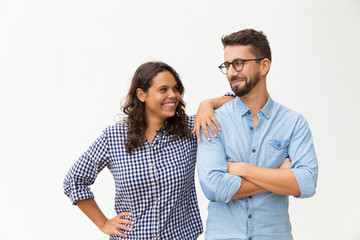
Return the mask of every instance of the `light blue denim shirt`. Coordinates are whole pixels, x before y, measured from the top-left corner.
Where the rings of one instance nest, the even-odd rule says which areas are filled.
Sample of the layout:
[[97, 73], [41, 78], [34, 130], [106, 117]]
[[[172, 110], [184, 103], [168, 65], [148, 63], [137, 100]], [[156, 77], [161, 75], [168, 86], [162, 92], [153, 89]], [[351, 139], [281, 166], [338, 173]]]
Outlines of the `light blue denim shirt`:
[[291, 232], [291, 225], [289, 220], [288, 207], [289, 197], [273, 193], [269, 191], [249, 197], [234, 200], [230, 200], [241, 186], [241, 177], [227, 173], [227, 161], [243, 162], [268, 168], [278, 168], [288, 155], [293, 163], [291, 169], [300, 188], [301, 195], [296, 198], [307, 198], [315, 194], [318, 170], [317, 159], [313, 145], [312, 136], [308, 125], [303, 116], [275, 102], [269, 96], [268, 103], [257, 113], [258, 121], [255, 129], [252, 120], [252, 111], [237, 97], [232, 101], [227, 103], [214, 112], [222, 130], [218, 134], [217, 138], [212, 137], [210, 142], [206, 140], [203, 132], [198, 146], [197, 159], [197, 166], [200, 184], [205, 195], [210, 201], [208, 208], [208, 217], [206, 227], [206, 239], [257, 240], [272, 240], [293, 239]]

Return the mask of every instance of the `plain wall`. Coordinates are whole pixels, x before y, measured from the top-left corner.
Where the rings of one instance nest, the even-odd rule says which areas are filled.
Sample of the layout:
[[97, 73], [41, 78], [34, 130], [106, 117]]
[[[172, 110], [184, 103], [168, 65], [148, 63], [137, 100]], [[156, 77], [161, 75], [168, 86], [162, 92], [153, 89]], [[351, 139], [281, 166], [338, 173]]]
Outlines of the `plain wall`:
[[[359, 148], [360, 119], [359, 115], [360, 15], [360, 1], [354, 0], [334, 1], [240, 1], [184, 1], [58, 0], [0, 0], [0, 149], [0, 240], [25, 239], [50, 240], [107, 239], [63, 193], [62, 182], [68, 169], [109, 124], [113, 124], [120, 109], [120, 103], [127, 93], [131, 78], [136, 68], [145, 61], [160, 60], [172, 65], [179, 73], [184, 83], [188, 114], [195, 114], [201, 100], [219, 96], [230, 90], [228, 83], [217, 67], [223, 60], [222, 36], [246, 28], [254, 28], [265, 32], [272, 48], [273, 60], [267, 81], [270, 94], [274, 100], [303, 114], [310, 124], [320, 165], [317, 192], [314, 197], [302, 200], [290, 198], [290, 212], [294, 238], [310, 240], [321, 239], [360, 239], [360, 233]], [[114, 183], [109, 170], [103, 170], [92, 189], [96, 196], [96, 200], [108, 217], [113, 217]], [[198, 194], [202, 217], [205, 223], [208, 203], [197, 184]]]

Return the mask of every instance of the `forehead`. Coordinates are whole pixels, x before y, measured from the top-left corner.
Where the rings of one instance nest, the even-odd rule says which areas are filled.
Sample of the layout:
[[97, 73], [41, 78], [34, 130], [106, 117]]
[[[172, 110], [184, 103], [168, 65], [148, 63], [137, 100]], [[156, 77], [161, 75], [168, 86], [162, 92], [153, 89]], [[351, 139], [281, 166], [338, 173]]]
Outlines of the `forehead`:
[[224, 59], [225, 61], [230, 62], [234, 60], [235, 59], [241, 58], [242, 59], [250, 59], [255, 58], [251, 51], [251, 46], [249, 45], [233, 45], [231, 46], [226, 46], [224, 50]]
[[172, 73], [171, 73], [168, 71], [164, 71], [159, 73], [153, 78], [151, 87], [166, 86], [175, 86], [177, 83], [175, 78]]

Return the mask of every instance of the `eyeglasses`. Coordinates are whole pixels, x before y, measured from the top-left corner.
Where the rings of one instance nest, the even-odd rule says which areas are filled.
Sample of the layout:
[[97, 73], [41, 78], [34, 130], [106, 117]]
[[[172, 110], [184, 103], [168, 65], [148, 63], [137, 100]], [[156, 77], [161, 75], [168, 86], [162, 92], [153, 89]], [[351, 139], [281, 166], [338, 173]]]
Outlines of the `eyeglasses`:
[[236, 59], [231, 62], [225, 62], [221, 64], [218, 68], [220, 69], [222, 73], [226, 75], [228, 72], [228, 68], [229, 70], [230, 65], [232, 65], [233, 69], [238, 72], [242, 70], [244, 66], [244, 63], [249, 61], [262, 60], [266, 58], [258, 58], [256, 59]]

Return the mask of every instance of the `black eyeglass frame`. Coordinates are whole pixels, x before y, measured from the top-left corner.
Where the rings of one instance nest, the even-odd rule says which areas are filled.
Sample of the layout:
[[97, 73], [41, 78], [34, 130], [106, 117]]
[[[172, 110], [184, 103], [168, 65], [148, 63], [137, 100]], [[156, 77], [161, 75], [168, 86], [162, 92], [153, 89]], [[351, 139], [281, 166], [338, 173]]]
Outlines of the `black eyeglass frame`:
[[[223, 63], [219, 66], [218, 67], [223, 74], [226, 75], [227, 75], [228, 69], [232, 64], [233, 69], [238, 72], [240, 72], [244, 67], [244, 63], [249, 61], [262, 60], [266, 58], [264, 57], [265, 58], [249, 59], [236, 59], [231, 62], [225, 62]], [[240, 61], [241, 63], [241, 68], [239, 70], [235, 67], [234, 62], [237, 62], [235, 61]], [[229, 64], [229, 66], [227, 69], [225, 64]], [[223, 70], [223, 69], [226, 71], [225, 73]]]

